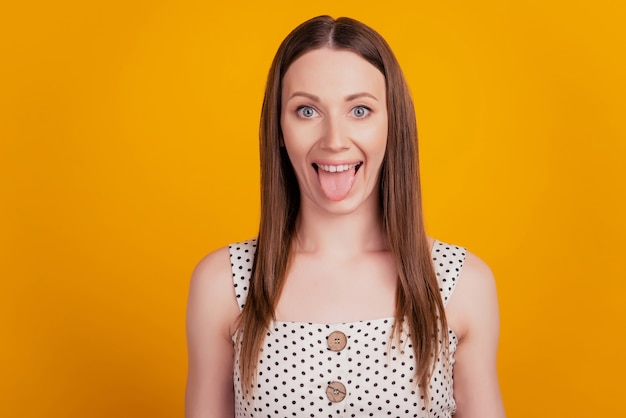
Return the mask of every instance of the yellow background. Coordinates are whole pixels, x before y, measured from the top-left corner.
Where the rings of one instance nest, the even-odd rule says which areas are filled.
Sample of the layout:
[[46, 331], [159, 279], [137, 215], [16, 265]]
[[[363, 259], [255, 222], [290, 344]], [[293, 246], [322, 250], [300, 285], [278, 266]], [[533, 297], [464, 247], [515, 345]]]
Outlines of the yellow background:
[[169, 417], [182, 415], [186, 360], [184, 320], [188, 280], [194, 265], [204, 254], [220, 246], [255, 235], [259, 214], [257, 129], [264, 82], [270, 62], [281, 39], [298, 23], [317, 14], [346, 15], [361, 19], [381, 32], [393, 47], [407, 75], [417, 107], [427, 225], [432, 236], [466, 246], [486, 260], [495, 272], [500, 295], [502, 327], [499, 366], [502, 392], [509, 417], [626, 417], [623, 400], [626, 344], [625, 223], [626, 101], [626, 6], [620, 1], [345, 1], [286, 2], [144, 1], [63, 1], [3, 1], [0, 11], [0, 416], [4, 417]]

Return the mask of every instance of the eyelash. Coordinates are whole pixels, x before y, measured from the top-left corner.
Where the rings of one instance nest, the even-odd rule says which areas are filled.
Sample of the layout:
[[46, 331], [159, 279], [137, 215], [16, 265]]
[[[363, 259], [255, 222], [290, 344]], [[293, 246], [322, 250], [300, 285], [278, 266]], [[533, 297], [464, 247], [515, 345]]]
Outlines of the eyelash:
[[[352, 108], [350, 112], [358, 119], [362, 119], [367, 117], [373, 110], [367, 106], [363, 105], [359, 105]], [[305, 105], [301, 105], [296, 108], [296, 112], [298, 116], [304, 119], [309, 119], [315, 116], [310, 116], [308, 117], [303, 115], [302, 113], [305, 109], [309, 109], [318, 114], [320, 113], [316, 109], [311, 106]], [[353, 114], [356, 109], [363, 109], [366, 113], [362, 116], [357, 116]]]
[[305, 109], [309, 109], [316, 113], [317, 114], [319, 114], [319, 112], [314, 108], [310, 106], [304, 105], [302, 105], [297, 107], [296, 112], [298, 116], [304, 119], [309, 119], [313, 116], [307, 117], [302, 114], [302, 113]]
[[364, 114], [366, 115], [360, 116], [361, 117], [355, 115], [358, 119], [362, 119], [367, 117], [372, 111], [372, 109], [364, 105], [359, 105], [352, 108], [351, 113], [355, 114], [354, 113], [354, 111], [357, 109], [364, 109], [366, 113]]

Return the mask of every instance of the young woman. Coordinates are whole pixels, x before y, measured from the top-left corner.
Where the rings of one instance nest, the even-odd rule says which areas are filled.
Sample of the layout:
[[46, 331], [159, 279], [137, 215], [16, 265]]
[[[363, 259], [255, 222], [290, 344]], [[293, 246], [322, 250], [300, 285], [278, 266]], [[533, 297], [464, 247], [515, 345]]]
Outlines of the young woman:
[[301, 24], [282, 42], [270, 69], [261, 118], [261, 221], [258, 237], [214, 251], [198, 264], [191, 281], [187, 320], [189, 367], [186, 401], [186, 417], [366, 417], [370, 416], [491, 418], [504, 416], [496, 370], [499, 321], [494, 279], [488, 267], [465, 249], [430, 239], [424, 231], [419, 183], [416, 127], [413, 105], [403, 74], [389, 46], [376, 31], [353, 19], [321, 16]]

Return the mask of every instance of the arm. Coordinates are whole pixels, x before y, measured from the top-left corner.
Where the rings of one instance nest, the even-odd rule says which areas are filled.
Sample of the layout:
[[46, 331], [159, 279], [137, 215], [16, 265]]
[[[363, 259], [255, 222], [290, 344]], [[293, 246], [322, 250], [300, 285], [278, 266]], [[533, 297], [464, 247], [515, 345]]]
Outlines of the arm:
[[499, 331], [499, 317], [497, 297], [494, 278], [488, 266], [477, 257], [468, 253], [459, 281], [446, 309], [450, 325], [459, 338], [455, 359], [454, 372], [454, 395], [457, 405], [456, 418], [504, 418], [505, 414], [499, 387], [496, 365]]
[[187, 312], [188, 373], [185, 402], [185, 417], [190, 418], [210, 417], [221, 418], [232, 418], [234, 414], [233, 381], [233, 344], [231, 338], [235, 321], [239, 313], [234, 294], [228, 249], [227, 247], [211, 253], [200, 262], [193, 273], [190, 285]]

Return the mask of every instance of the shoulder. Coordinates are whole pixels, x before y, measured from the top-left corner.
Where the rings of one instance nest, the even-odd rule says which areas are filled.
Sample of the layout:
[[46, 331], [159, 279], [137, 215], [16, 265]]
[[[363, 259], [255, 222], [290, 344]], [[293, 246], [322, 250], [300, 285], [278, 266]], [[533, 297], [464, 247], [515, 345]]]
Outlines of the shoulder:
[[219, 327], [226, 334], [230, 334], [233, 323], [239, 313], [235, 297], [233, 283], [229, 247], [225, 246], [210, 253], [200, 260], [193, 271], [189, 287], [189, 294], [187, 310], [188, 326], [192, 328], [196, 325], [203, 327], [210, 321], [212, 328]]
[[221, 291], [228, 289], [230, 294], [234, 294], [233, 287], [236, 287], [233, 282], [233, 278], [237, 276], [244, 276], [249, 279], [250, 274], [256, 249], [256, 238], [234, 243], [216, 250], [210, 253], [199, 262], [194, 270], [192, 277], [192, 286], [197, 283], [196, 287], [205, 288], [209, 288], [206, 290]]
[[484, 290], [487, 288], [491, 288], [495, 286], [495, 279], [491, 269], [481, 258], [471, 252], [466, 251], [466, 253], [464, 265], [460, 275], [460, 280], [467, 282], [469, 283], [465, 286], [477, 291]]
[[214, 251], [208, 254], [200, 260], [196, 266], [192, 275], [192, 281], [209, 281], [208, 277], [212, 276], [217, 273], [223, 275], [230, 272], [230, 259], [229, 246], [225, 246]]
[[457, 406], [457, 416], [505, 417], [499, 388], [496, 363], [499, 335], [499, 315], [495, 280], [492, 271], [486, 263], [473, 253], [467, 252], [464, 264], [459, 277], [457, 287], [446, 308], [448, 324], [458, 338], [458, 343], [454, 356], [454, 396]]
[[229, 247], [223, 247], [207, 255], [199, 262], [194, 270], [190, 281], [186, 324], [187, 330], [188, 370], [185, 405], [186, 416], [200, 416], [209, 412], [218, 414], [214, 416], [233, 416], [232, 372], [233, 362], [233, 344], [232, 339], [239, 311], [235, 299], [229, 253]]
[[459, 275], [455, 291], [450, 300], [446, 309], [449, 323], [459, 338], [462, 339], [470, 334], [481, 334], [481, 329], [492, 330], [497, 330], [499, 323], [496, 283], [493, 273], [489, 266], [475, 254], [465, 250], [465, 256], [462, 268]]

